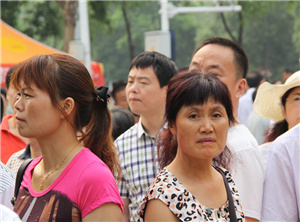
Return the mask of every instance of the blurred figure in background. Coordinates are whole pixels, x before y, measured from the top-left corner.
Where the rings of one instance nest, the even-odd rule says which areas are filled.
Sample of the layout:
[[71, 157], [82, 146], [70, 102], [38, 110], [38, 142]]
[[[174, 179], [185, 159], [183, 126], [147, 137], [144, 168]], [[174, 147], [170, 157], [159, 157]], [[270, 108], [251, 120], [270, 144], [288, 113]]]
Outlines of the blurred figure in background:
[[13, 172], [17, 173], [18, 170], [22, 163], [27, 159], [32, 158], [36, 158], [42, 156], [39, 145], [36, 139], [34, 138], [28, 138], [28, 143], [25, 149], [23, 149], [13, 154], [9, 159], [6, 164]]
[[4, 104], [2, 96], [1, 98], [1, 102], [0, 106], [1, 112], [0, 114], [1, 118], [0, 122], [1, 124], [2, 120], [4, 112]]
[[282, 77], [283, 83], [294, 73], [291, 69], [287, 68], [285, 69], [284, 69], [281, 75]]
[[[253, 111], [249, 114], [247, 121], [247, 126], [249, 130], [255, 138], [257, 141], [259, 145], [263, 143], [264, 143], [266, 136], [267, 131], [270, 125], [270, 119], [262, 117], [258, 115]], [[252, 99], [254, 103], [254, 101], [257, 93], [257, 89], [256, 88], [252, 95]]]
[[6, 89], [1, 87], [1, 97], [3, 101], [3, 116], [6, 115], [6, 112], [8, 104], [7, 96]]
[[118, 137], [136, 123], [133, 115], [128, 109], [124, 109], [123, 107], [119, 107], [117, 106], [110, 109], [112, 117], [113, 127], [112, 135], [115, 141]]
[[247, 73], [246, 78], [247, 84], [249, 88], [245, 93], [245, 94], [240, 97], [239, 101], [238, 114], [238, 118], [241, 122], [243, 124], [247, 126], [247, 121], [248, 117], [253, 110], [253, 101], [252, 97], [253, 93], [261, 83], [265, 82], [265, 79], [262, 74], [258, 71], [253, 71], [255, 72], [251, 72]]
[[[1, 160], [5, 165], [11, 155], [18, 151], [25, 148], [27, 143], [27, 139], [19, 134], [16, 124], [16, 119], [14, 114], [8, 114], [3, 117], [0, 127], [1, 149]], [[18, 98], [18, 92], [13, 85], [10, 84], [11, 76], [16, 67], [16, 65], [9, 69], [9, 70], [6, 77], [7, 99], [8, 100], [11, 107], [14, 107], [14, 105]]]
[[114, 101], [114, 106], [119, 106], [125, 108], [123, 109], [128, 109], [128, 105], [126, 97], [126, 93], [125, 90], [127, 83], [127, 82], [122, 80], [114, 83], [113, 84], [113, 89], [111, 93], [112, 97]]

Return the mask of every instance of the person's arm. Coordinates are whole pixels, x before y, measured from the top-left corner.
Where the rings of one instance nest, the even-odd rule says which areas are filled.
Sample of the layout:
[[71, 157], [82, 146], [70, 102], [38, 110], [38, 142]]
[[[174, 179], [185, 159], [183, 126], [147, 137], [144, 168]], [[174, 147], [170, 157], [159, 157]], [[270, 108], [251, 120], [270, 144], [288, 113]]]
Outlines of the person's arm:
[[148, 202], [145, 211], [145, 215], [144, 220], [145, 222], [150, 221], [160, 221], [158, 222], [165, 221], [180, 221], [171, 211], [161, 200], [153, 199]]
[[123, 200], [123, 211], [122, 218], [122, 222], [128, 222], [130, 217], [129, 208], [129, 200], [130, 199], [126, 198], [121, 199]]
[[109, 202], [111, 203], [106, 203], [95, 209], [85, 216], [82, 221], [84, 222], [91, 221], [112, 221], [116, 222], [119, 221], [121, 222], [122, 220], [122, 211], [119, 205], [115, 203], [113, 203]]

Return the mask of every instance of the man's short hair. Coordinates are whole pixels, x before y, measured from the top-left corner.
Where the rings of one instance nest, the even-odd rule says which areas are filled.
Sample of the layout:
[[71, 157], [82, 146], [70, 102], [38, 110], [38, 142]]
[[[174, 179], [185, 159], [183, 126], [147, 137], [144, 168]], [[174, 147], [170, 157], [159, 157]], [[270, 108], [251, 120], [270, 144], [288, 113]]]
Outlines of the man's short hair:
[[12, 74], [15, 69], [17, 65], [15, 65], [11, 67], [8, 71], [6, 77], [6, 88], [8, 89], [10, 85], [10, 81]]
[[127, 83], [127, 82], [123, 80], [119, 80], [121, 81], [118, 81], [114, 83], [113, 84], [113, 89], [111, 93], [111, 94], [113, 98], [115, 102], [116, 100], [116, 94], [121, 91], [124, 90], [125, 90]]
[[147, 51], [141, 53], [136, 57], [131, 62], [129, 70], [130, 70], [135, 67], [137, 68], [144, 69], [150, 67], [152, 67], [159, 81], [160, 85], [161, 88], [167, 85], [169, 81], [178, 71], [178, 70], [175, 64], [171, 59], [164, 55], [160, 53], [154, 51], [152, 52]]
[[249, 87], [251, 88], [255, 87], [256, 88], [258, 87], [262, 79], [263, 81], [264, 77], [259, 71], [255, 71], [253, 72], [249, 72], [246, 77], [246, 80]]
[[247, 74], [249, 65], [248, 58], [244, 50], [236, 43], [230, 40], [224, 38], [218, 37], [213, 37], [215, 38], [210, 38], [203, 41], [197, 46], [193, 54], [193, 56], [195, 55], [197, 51], [201, 49], [203, 47], [210, 44], [217, 45], [218, 45], [232, 49], [234, 54], [234, 61], [237, 73], [236, 78], [237, 79], [245, 78]]

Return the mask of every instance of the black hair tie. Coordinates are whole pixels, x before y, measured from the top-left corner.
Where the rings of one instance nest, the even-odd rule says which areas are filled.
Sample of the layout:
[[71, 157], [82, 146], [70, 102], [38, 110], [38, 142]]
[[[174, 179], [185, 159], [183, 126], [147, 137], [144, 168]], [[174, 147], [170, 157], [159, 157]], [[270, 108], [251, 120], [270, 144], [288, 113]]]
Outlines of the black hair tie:
[[99, 101], [103, 102], [105, 106], [106, 109], [107, 106], [107, 101], [109, 97], [110, 99], [110, 95], [108, 93], [107, 95], [108, 87], [104, 86], [101, 86], [96, 88], [96, 93], [97, 95], [96, 100]]

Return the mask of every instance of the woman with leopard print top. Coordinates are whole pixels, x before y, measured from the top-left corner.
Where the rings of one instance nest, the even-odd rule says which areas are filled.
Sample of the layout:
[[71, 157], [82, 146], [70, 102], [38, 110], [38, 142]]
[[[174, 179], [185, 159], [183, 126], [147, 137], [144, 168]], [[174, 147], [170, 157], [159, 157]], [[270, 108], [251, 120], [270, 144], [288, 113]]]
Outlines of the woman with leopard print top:
[[[215, 163], [222, 163], [222, 166], [228, 166], [230, 163], [224, 163], [230, 153], [226, 146], [227, 133], [230, 125], [235, 122], [232, 111], [232, 106], [229, 92], [225, 84], [220, 81], [214, 74], [202, 74], [194, 71], [176, 75], [170, 80], [168, 87], [165, 116], [168, 123], [168, 127], [158, 138], [158, 159], [161, 169], [155, 180], [148, 190], [139, 210], [139, 221], [232, 221], [236, 216], [236, 221], [245, 221], [237, 190], [230, 174], [226, 169], [214, 167]], [[229, 203], [228, 198], [232, 195], [233, 205], [233, 214], [229, 213]]]

